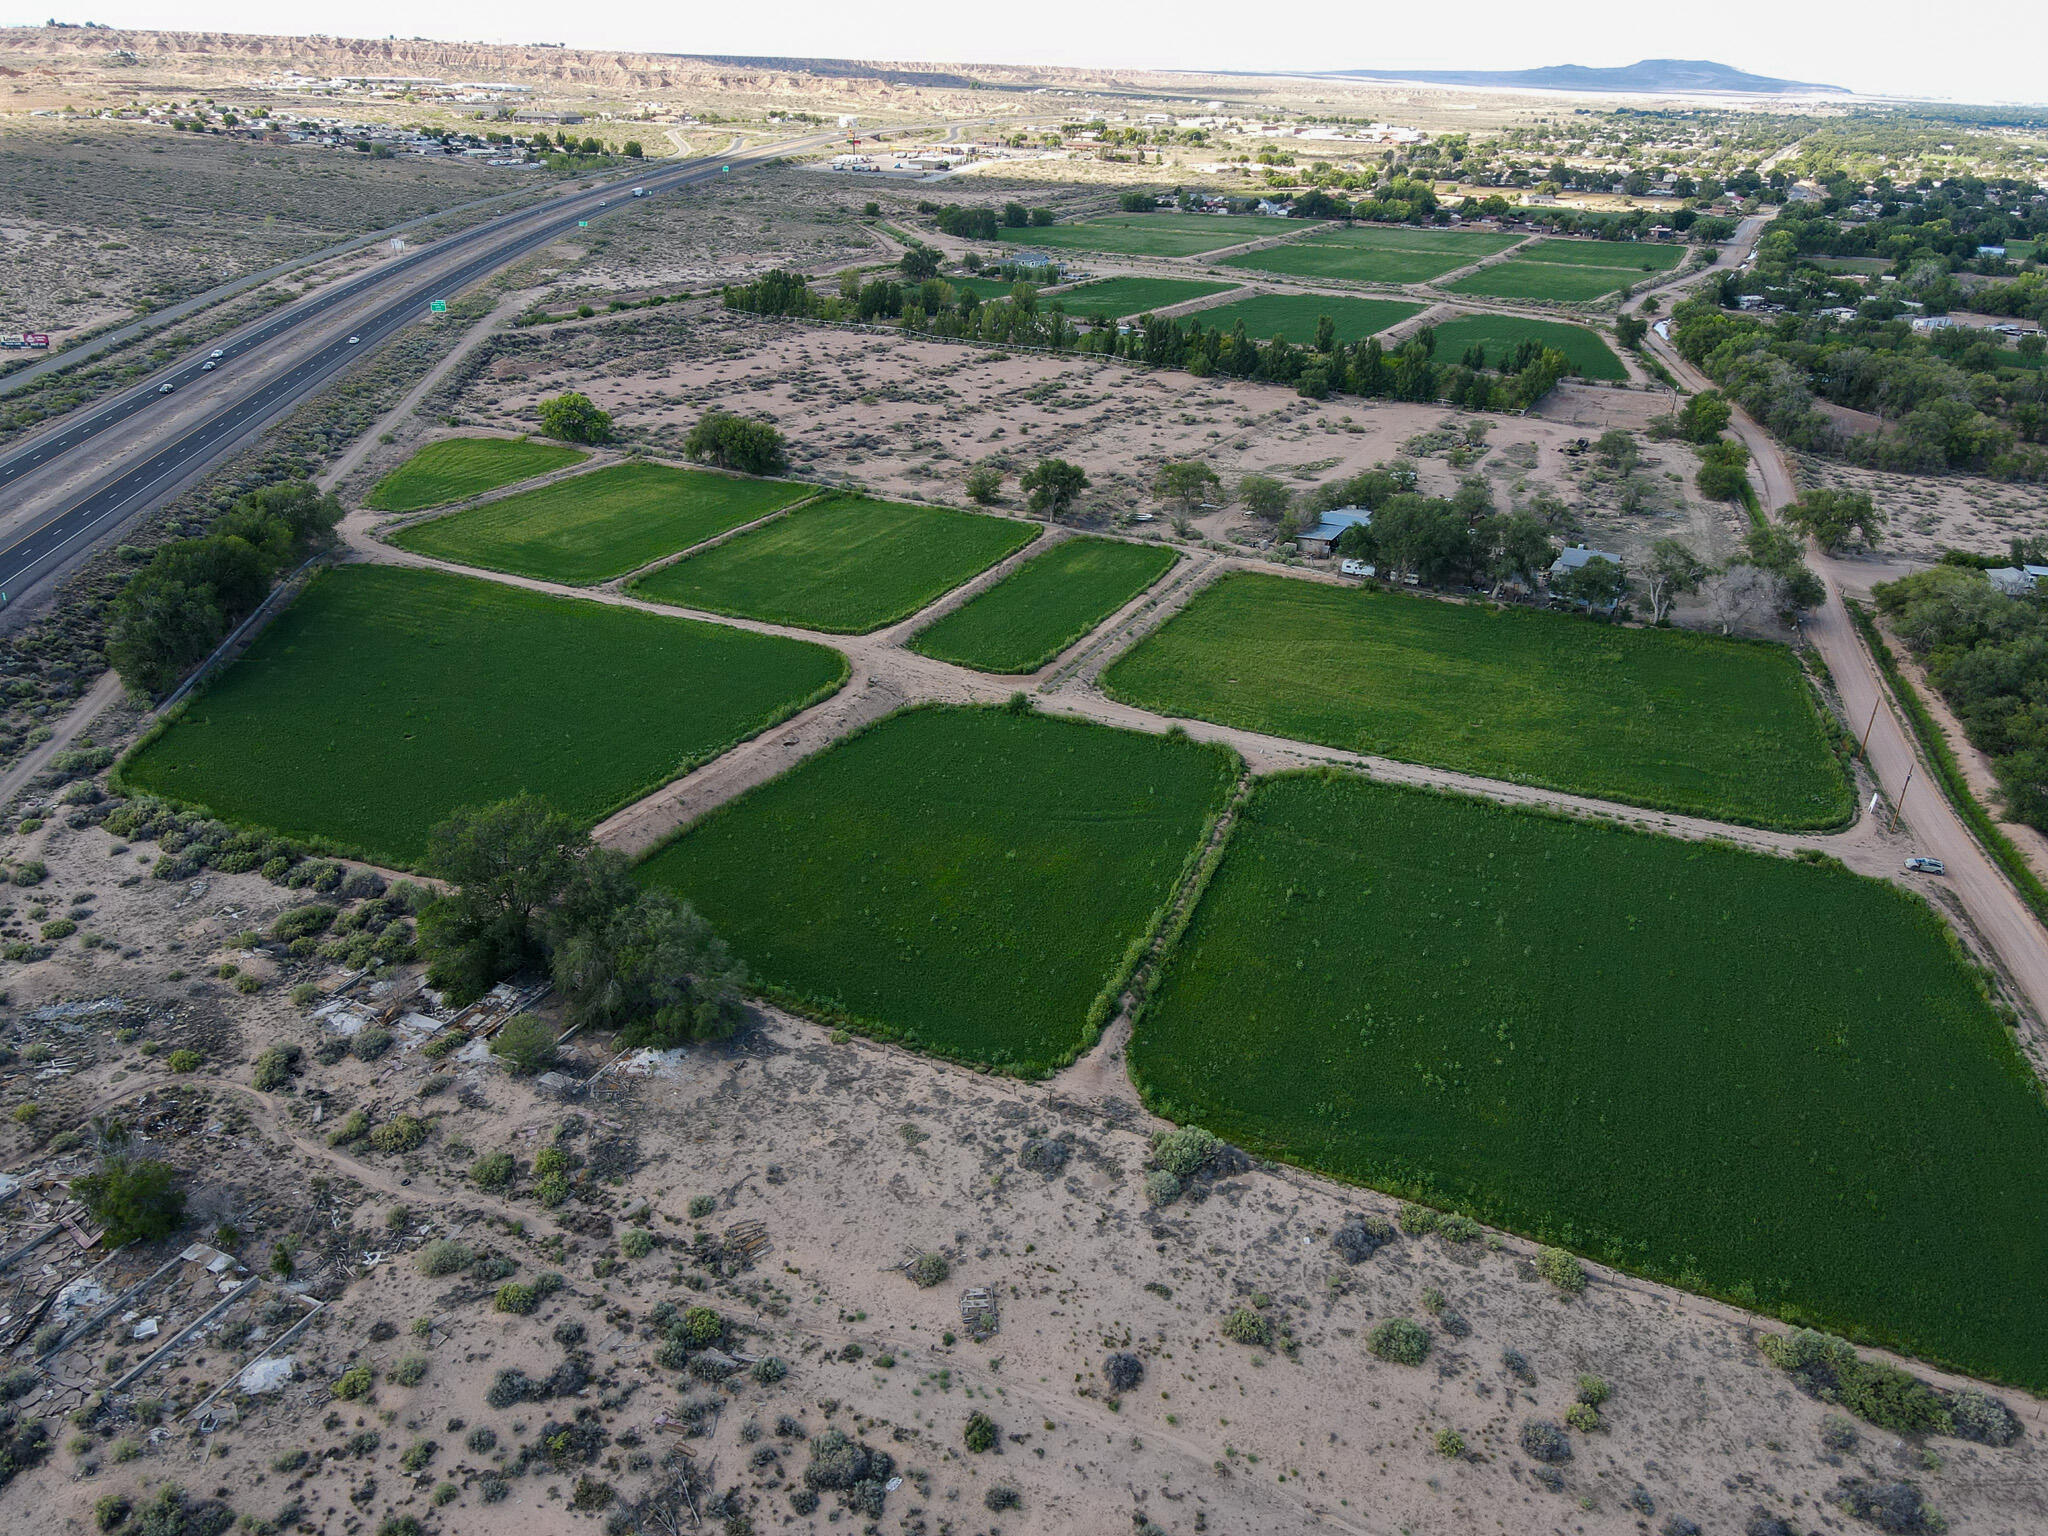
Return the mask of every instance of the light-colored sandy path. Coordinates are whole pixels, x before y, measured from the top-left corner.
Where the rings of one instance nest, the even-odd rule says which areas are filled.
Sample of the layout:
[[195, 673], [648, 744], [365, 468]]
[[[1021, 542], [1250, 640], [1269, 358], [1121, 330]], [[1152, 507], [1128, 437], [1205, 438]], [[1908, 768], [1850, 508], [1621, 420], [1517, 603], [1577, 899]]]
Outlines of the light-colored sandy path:
[[122, 696], [123, 689], [117, 674], [110, 669], [102, 674], [91, 688], [53, 728], [52, 736], [29, 752], [0, 778], [0, 808], [6, 807], [28, 786], [56, 754], [68, 748], [100, 714]]

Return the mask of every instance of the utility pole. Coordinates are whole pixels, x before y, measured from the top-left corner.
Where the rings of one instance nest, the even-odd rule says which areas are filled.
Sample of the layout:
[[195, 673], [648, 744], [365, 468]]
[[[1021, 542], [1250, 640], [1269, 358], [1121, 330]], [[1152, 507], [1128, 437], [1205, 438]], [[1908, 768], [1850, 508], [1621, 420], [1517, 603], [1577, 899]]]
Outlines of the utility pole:
[[1893, 813], [1888, 831], [1895, 832], [1902, 812], [1904, 799], [1917, 766], [1917, 759], [1909, 763], [1909, 771], [1898, 798], [1894, 805]]
[[1867, 743], [1874, 726], [1875, 717], [1882, 702], [1881, 692], [1874, 701], [1869, 720], [1859, 742], [1859, 754], [1864, 756], [1867, 761]]

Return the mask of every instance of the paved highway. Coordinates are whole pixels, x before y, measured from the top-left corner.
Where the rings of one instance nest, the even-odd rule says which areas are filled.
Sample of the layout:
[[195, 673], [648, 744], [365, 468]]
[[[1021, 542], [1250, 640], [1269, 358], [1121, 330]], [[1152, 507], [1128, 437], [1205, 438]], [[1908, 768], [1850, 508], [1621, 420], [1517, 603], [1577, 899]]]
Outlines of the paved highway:
[[541, 186], [521, 186], [513, 190], [449, 207], [313, 251], [244, 275], [120, 325], [73, 342], [66, 347], [0, 373], [0, 394], [12, 393], [46, 373], [74, 367], [146, 331], [157, 330], [271, 280], [383, 242], [404, 232], [489, 205], [534, 196], [545, 189]]
[[[264, 353], [273, 358], [309, 323], [349, 302], [380, 301], [349, 330], [296, 357], [288, 369], [226, 399], [171, 441], [141, 450], [137, 460], [115, 471], [14, 537], [0, 552], [0, 607], [13, 607], [75, 555], [263, 425], [306, 398], [353, 360], [426, 313], [431, 299], [452, 297], [468, 285], [571, 231], [608, 203], [630, 201], [632, 185], [646, 186], [650, 195], [717, 178], [723, 167], [828, 142], [833, 135], [816, 135], [731, 156], [649, 168], [633, 179], [568, 197], [479, 226], [315, 296], [222, 342], [219, 370]], [[176, 389], [212, 375], [202, 370], [211, 359], [195, 351], [191, 357], [99, 407], [71, 416], [0, 460], [0, 488], [85, 450], [94, 438], [142, 416], [164, 399], [162, 384]], [[449, 257], [473, 249], [475, 253], [448, 269]]]

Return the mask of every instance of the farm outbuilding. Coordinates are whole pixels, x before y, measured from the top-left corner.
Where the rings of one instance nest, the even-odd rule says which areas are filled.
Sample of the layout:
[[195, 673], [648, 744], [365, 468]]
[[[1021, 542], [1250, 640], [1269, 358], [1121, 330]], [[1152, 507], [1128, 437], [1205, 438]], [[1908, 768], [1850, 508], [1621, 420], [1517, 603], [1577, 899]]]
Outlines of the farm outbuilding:
[[1337, 541], [1346, 530], [1355, 526], [1371, 526], [1371, 513], [1361, 508], [1343, 508], [1324, 513], [1318, 523], [1298, 534], [1295, 541], [1297, 552], [1308, 558], [1329, 558], [1334, 552]]

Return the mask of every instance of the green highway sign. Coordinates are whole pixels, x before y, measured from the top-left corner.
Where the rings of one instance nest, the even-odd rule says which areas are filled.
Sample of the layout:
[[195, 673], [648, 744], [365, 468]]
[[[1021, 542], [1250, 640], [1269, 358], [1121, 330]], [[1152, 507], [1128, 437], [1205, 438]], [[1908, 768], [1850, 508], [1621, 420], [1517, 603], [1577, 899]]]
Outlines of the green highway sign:
[[588, 220], [578, 220], [578, 228], [588, 228]]
[[447, 309], [447, 304], [445, 300], [436, 299], [430, 302], [430, 312], [436, 314], [445, 313]]

